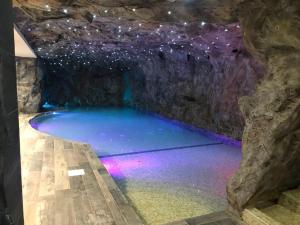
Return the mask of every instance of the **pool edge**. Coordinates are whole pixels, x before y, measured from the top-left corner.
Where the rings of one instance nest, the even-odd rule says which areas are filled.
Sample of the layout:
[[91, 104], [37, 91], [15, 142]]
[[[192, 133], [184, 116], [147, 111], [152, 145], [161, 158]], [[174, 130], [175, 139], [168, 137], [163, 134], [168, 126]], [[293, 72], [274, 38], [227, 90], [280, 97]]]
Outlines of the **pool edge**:
[[118, 187], [116, 183], [106, 169], [94, 151], [91, 145], [87, 143], [73, 141], [53, 136], [49, 134], [41, 132], [33, 126], [33, 120], [48, 114], [52, 114], [54, 112], [42, 112], [44, 113], [27, 114], [19, 113], [19, 118], [21, 117], [26, 120], [30, 127], [37, 133], [42, 136], [64, 141], [70, 143], [81, 146], [82, 150], [85, 152], [95, 176], [100, 189], [102, 190], [102, 194], [104, 195], [106, 203], [109, 206], [112, 216], [118, 209], [126, 223], [118, 222], [117, 221], [117, 225], [145, 225], [145, 223], [141, 217], [138, 214], [135, 209], [128, 201], [126, 197]]

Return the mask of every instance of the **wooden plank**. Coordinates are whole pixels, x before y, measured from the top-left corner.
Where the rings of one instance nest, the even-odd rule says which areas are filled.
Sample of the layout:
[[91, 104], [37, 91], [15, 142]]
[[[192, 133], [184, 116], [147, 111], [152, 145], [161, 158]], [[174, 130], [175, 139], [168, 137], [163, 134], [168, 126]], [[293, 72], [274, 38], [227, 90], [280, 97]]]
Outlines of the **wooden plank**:
[[73, 149], [73, 145], [72, 142], [67, 141], [63, 141], [64, 145], [64, 149], [67, 150], [72, 150]]
[[59, 140], [54, 140], [54, 160], [55, 180], [55, 190], [63, 190], [70, 189], [69, 177], [68, 176], [68, 166], [64, 156], [64, 145], [63, 141]]
[[32, 201], [25, 199], [23, 200], [24, 216], [24, 225], [35, 225], [36, 217], [36, 213], [37, 201]]
[[85, 156], [87, 159], [89, 163], [92, 168], [92, 169], [96, 169], [97, 170], [102, 168], [100, 161], [98, 157], [88, 145], [84, 145], [86, 146], [83, 146], [83, 150], [82, 151], [84, 152]]
[[85, 155], [85, 154], [82, 150], [82, 145], [77, 143], [73, 143], [74, 155], [75, 156], [73, 156], [76, 161], [80, 164], [80, 163], [84, 163], [88, 162], [88, 160]]
[[79, 165], [78, 161], [76, 160], [74, 156], [75, 156], [75, 154], [74, 149], [67, 149], [69, 150], [64, 150], [64, 156], [67, 163], [68, 168], [70, 171], [70, 169], [78, 167]]
[[120, 211], [113, 197], [109, 191], [108, 187], [107, 187], [102, 178], [98, 172], [98, 170], [93, 170], [94, 174], [96, 178], [100, 188], [105, 198], [107, 204], [113, 217], [115, 221], [116, 225], [122, 225], [126, 224], [131, 225], [133, 224], [128, 224], [123, 216]]
[[56, 207], [55, 208], [55, 224], [58, 225], [75, 225], [76, 223], [75, 214], [73, 206], [72, 195], [71, 190], [62, 190], [60, 191], [56, 191], [55, 198]]
[[39, 197], [43, 197], [50, 196], [50, 195], [54, 196], [55, 192], [55, 181], [54, 162], [54, 157], [53, 140], [52, 140], [47, 139], [45, 145], [45, 149], [43, 159], [43, 164], [41, 174], [40, 182], [40, 186]]
[[[133, 209], [124, 201], [116, 202], [111, 192], [117, 188], [115, 184], [109, 176], [111, 183], [108, 187], [103, 178], [98, 172], [98, 170], [105, 171], [103, 175], [109, 177], [104, 167], [89, 145], [72, 142], [68, 142], [39, 132], [33, 129], [28, 123], [30, 115], [23, 115], [20, 120], [20, 133], [23, 194], [25, 225], [131, 225], [136, 225], [135, 220], [130, 219], [134, 213]], [[86, 174], [82, 176], [68, 177], [68, 169], [84, 169]], [[128, 216], [123, 215], [121, 210]], [[120, 204], [121, 202], [126, 204]]]
[[84, 184], [81, 176], [77, 176], [73, 177], [70, 177], [70, 184], [72, 196], [73, 208], [74, 206], [75, 217], [77, 224], [84, 225], [92, 225], [89, 218], [89, 214], [91, 214], [91, 207], [88, 199], [85, 190]]
[[35, 225], [54, 225], [55, 223], [55, 216], [54, 218], [55, 212], [55, 206], [56, 206], [54, 198], [47, 198], [49, 199], [41, 200], [39, 201], [37, 205]]
[[91, 208], [90, 221], [100, 220], [103, 224], [108, 225], [113, 224], [113, 219], [109, 209], [106, 203], [105, 197], [104, 196], [101, 191], [93, 172], [92, 168], [91, 168], [90, 164], [86, 163], [86, 165], [81, 165], [85, 172], [85, 175], [83, 176], [82, 177], [84, 184], [86, 192]]

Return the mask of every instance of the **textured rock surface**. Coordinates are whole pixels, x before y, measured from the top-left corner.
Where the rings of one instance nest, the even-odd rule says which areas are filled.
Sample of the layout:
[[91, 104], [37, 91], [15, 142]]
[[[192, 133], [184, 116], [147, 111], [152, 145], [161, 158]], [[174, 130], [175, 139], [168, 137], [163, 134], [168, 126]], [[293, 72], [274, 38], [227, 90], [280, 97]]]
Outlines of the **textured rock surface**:
[[[99, 10], [95, 11], [91, 4], [85, 4], [82, 0], [79, 6], [70, 5], [69, 7], [49, 3], [51, 11], [47, 11], [44, 5], [31, 4], [20, 1], [26, 14], [16, 8], [17, 24], [39, 56], [44, 59], [47, 70], [43, 95], [43, 102], [60, 105], [120, 105], [122, 101], [122, 95], [125, 88], [125, 74], [127, 74], [132, 93], [130, 105], [162, 114], [171, 118], [181, 120], [212, 131], [240, 139], [242, 135], [244, 120], [238, 107], [238, 100], [240, 96], [252, 94], [258, 81], [264, 75], [264, 68], [248, 54], [243, 46], [240, 28], [237, 23], [226, 25], [218, 25], [202, 21], [188, 13], [180, 14], [187, 21], [176, 18], [179, 14], [176, 10], [180, 9], [170, 3], [159, 3], [166, 14], [160, 14], [155, 9], [158, 3], [147, 6], [149, 10], [159, 14], [150, 18], [141, 18], [136, 15], [139, 9], [132, 2], [128, 1], [126, 6], [113, 7], [108, 5], [101, 9], [103, 2], [99, 2]], [[227, 21], [225, 17], [233, 19], [227, 11], [220, 10], [231, 5], [220, 6], [220, 2], [213, 5], [204, 0], [205, 7], [196, 4], [199, 10], [218, 11], [227, 12], [227, 15], [213, 16], [215, 22], [221, 19]], [[92, 16], [92, 20], [85, 17], [84, 10], [88, 10]], [[68, 14], [60, 11], [64, 8], [68, 9]], [[189, 13], [193, 9], [184, 5]], [[167, 4], [172, 13], [168, 15]], [[109, 12], [103, 13], [106, 8]]]
[[[129, 100], [129, 104], [148, 111], [155, 112], [165, 116], [179, 120], [229, 136], [240, 139], [242, 135], [244, 124], [244, 120], [239, 109], [238, 102], [239, 97], [252, 94], [258, 81], [264, 75], [264, 70], [262, 66], [250, 56], [244, 48], [239, 30], [238, 30], [234, 24], [227, 27], [230, 31], [228, 34], [221, 28], [211, 26], [206, 32], [201, 33], [202, 41], [207, 44], [216, 37], [223, 37], [222, 41], [215, 40], [214, 46], [208, 54], [204, 56], [197, 56], [197, 47], [192, 48], [188, 53], [184, 50], [175, 50], [171, 53], [170, 51], [158, 52], [148, 60], [141, 59], [127, 74], [131, 96]], [[200, 45], [196, 40], [190, 43], [194, 46]], [[226, 46], [229, 42], [234, 48]]]
[[57, 106], [122, 106], [123, 80], [120, 72], [103, 70], [102, 66], [98, 65], [78, 67], [78, 69], [73, 69], [74, 64], [70, 63], [70, 65], [54, 67], [46, 63], [43, 67], [44, 75], [45, 77], [43, 81], [44, 86], [42, 91], [43, 101]]
[[[227, 23], [236, 20], [236, 16], [232, 9], [235, 7], [237, 0], [142, 0], [144, 1], [136, 0], [99, 0], [95, 1], [85, 0], [71, 0], [67, 1], [55, 0], [44, 1], [34, 0], [14, 0], [14, 5], [23, 9], [31, 16], [38, 20], [43, 20], [69, 17], [82, 20], [93, 21], [93, 14], [102, 17], [120, 17], [132, 20], [147, 21], [177, 21], [187, 21], [203, 19], [210, 22]], [[67, 13], [64, 13], [63, 9], [67, 9]], [[171, 14], [167, 13], [171, 10]]]
[[35, 113], [40, 111], [41, 101], [41, 94], [42, 90], [41, 89], [42, 73], [39, 68], [37, 59], [29, 58], [17, 58], [16, 61], [17, 83], [18, 97], [18, 105], [19, 111], [26, 113]]
[[300, 13], [300, 2], [291, 0], [279, 1], [272, 0], [264, 1], [257, 0], [253, 1], [244, 1], [240, 6], [240, 17], [244, 31], [245, 42], [249, 50], [266, 62], [268, 69], [268, 74], [253, 96], [240, 98], [240, 105], [246, 120], [246, 125], [243, 137], [243, 158], [241, 167], [228, 186], [228, 199], [233, 209], [239, 211], [247, 206], [258, 204], [264, 201], [276, 199], [281, 191], [295, 187], [300, 184], [300, 78]]

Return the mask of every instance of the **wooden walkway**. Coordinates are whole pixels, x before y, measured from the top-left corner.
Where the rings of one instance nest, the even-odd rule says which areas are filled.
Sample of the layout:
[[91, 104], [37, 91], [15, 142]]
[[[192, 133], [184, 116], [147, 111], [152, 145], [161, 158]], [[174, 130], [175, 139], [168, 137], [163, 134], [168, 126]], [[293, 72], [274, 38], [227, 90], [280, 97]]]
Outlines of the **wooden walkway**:
[[[24, 213], [25, 225], [142, 225], [142, 222], [107, 172], [89, 145], [74, 142], [70, 142], [41, 133], [33, 129], [28, 122], [32, 115], [20, 115], [20, 134], [22, 177], [23, 195]], [[86, 174], [75, 176], [69, 176], [69, 171], [83, 169]]]

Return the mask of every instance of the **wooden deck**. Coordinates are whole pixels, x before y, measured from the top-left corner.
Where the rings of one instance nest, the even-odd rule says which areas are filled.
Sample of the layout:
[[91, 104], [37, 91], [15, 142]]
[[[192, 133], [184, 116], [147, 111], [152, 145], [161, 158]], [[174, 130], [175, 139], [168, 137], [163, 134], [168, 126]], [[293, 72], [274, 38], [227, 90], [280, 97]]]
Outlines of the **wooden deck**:
[[[23, 197], [25, 225], [142, 225], [142, 222], [107, 172], [89, 145], [74, 142], [70, 142], [41, 133], [33, 129], [28, 122], [33, 115], [20, 115], [20, 133], [21, 155], [22, 175]], [[68, 170], [84, 169], [85, 174], [77, 176], [68, 176]]]

